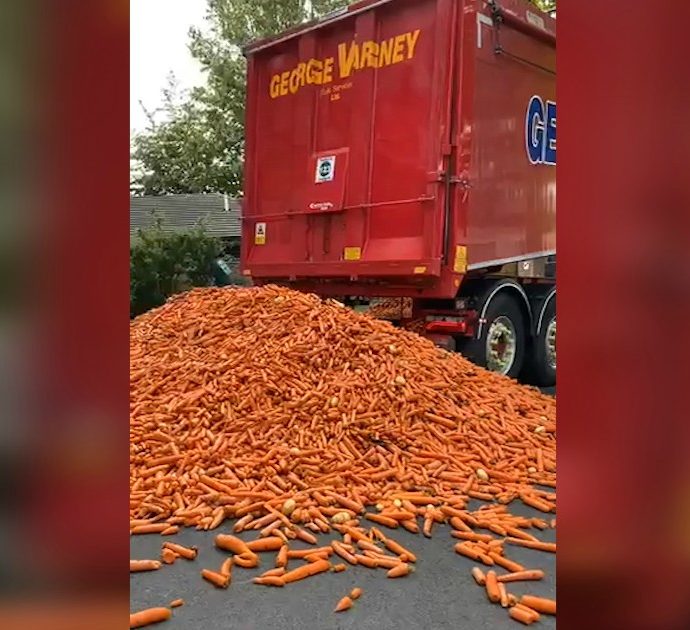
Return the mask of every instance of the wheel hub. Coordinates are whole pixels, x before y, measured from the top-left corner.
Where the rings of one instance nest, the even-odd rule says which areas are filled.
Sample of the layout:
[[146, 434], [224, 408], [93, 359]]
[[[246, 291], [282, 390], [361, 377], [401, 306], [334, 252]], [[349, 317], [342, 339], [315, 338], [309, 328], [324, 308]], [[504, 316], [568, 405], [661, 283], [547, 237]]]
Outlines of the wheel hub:
[[551, 369], [556, 370], [556, 317], [549, 324], [546, 331], [546, 337], [545, 341], [546, 345], [546, 357], [547, 363]]
[[504, 316], [500, 316], [491, 323], [487, 335], [486, 347], [487, 365], [488, 369], [505, 375], [509, 372], [513, 365], [515, 360], [517, 343], [517, 335], [513, 324], [511, 320]]

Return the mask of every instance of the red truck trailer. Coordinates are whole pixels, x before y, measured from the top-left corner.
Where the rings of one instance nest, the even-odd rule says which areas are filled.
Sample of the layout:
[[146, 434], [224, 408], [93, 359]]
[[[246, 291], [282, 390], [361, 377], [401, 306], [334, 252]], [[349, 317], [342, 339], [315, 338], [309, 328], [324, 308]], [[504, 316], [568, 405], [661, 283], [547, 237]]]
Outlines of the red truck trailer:
[[242, 237], [242, 271], [257, 284], [276, 283], [356, 303], [383, 297], [409, 299], [412, 311], [397, 318], [402, 325], [417, 322], [418, 329], [445, 347], [462, 352], [477, 363], [513, 377], [524, 374], [543, 386], [555, 383], [556, 361], [555, 338], [556, 168], [555, 21], [523, 0], [364, 0], [323, 18], [247, 47], [248, 79], [245, 182]]

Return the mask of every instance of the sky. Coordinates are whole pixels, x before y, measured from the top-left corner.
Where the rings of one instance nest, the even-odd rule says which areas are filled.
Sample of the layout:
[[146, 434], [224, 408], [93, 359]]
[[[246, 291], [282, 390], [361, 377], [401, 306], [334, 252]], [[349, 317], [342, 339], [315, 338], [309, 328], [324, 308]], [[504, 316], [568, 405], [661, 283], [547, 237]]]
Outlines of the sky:
[[166, 86], [169, 73], [174, 73], [181, 88], [190, 88], [203, 82], [199, 64], [192, 57], [187, 47], [189, 28], [193, 26], [203, 27], [206, 10], [206, 0], [131, 0], [130, 5], [130, 130], [134, 132], [144, 130], [148, 121], [138, 101], [143, 102], [147, 109], [152, 110], [162, 103], [161, 92]]

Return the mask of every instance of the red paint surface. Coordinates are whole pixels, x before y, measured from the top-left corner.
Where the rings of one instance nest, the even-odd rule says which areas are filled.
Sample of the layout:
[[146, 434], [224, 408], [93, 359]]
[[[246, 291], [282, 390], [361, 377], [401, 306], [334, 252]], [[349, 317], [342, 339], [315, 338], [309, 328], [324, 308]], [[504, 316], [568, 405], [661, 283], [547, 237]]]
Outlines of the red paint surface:
[[[504, 23], [498, 30], [478, 21], [478, 9], [488, 18], [490, 10], [474, 0], [401, 0], [356, 7], [334, 21], [250, 47], [242, 268], [250, 272], [255, 282], [292, 281], [297, 287], [324, 293], [454, 297], [463, 275], [454, 271], [456, 246], [467, 246], [470, 265], [555, 250], [555, 166], [531, 165], [526, 154], [524, 131], [527, 106], [533, 94], [555, 101], [555, 75], [495, 51], [498, 44], [509, 54], [555, 70], [555, 40]], [[413, 57], [391, 66], [363, 69], [344, 79], [339, 79], [339, 43], [380, 41], [419, 29]], [[335, 57], [332, 84], [308, 85], [278, 98], [271, 97], [271, 78], [313, 58], [322, 59]], [[316, 158], [337, 154], [334, 182], [315, 184]], [[521, 25], [530, 6], [521, 0], [502, 3]], [[256, 223], [266, 223], [266, 243], [255, 244]], [[360, 260], [346, 260], [345, 248], [360, 248]], [[546, 29], [555, 32], [555, 22], [543, 15]]]

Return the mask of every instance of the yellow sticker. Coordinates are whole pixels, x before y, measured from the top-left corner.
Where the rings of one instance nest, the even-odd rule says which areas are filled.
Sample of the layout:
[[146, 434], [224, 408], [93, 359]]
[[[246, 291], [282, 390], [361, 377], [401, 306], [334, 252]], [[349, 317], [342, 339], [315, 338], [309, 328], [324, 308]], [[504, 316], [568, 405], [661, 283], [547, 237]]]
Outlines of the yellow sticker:
[[414, 274], [418, 275], [421, 274], [425, 274], [427, 271], [427, 267], [425, 266], [414, 267]]
[[256, 223], [255, 228], [255, 245], [266, 245], [266, 223]]
[[361, 247], [346, 247], [344, 250], [344, 260], [349, 261], [356, 261], [361, 259]]
[[465, 273], [467, 270], [467, 248], [464, 246], [457, 246], [456, 250], [454, 266], [454, 271], [457, 273]]

